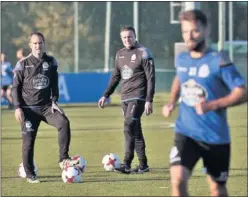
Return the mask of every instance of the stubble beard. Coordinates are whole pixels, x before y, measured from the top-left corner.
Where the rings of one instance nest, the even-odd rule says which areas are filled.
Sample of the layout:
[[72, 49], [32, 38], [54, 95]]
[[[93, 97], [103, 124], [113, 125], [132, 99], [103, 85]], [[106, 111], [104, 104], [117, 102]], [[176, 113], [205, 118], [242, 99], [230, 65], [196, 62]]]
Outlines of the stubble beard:
[[188, 48], [189, 51], [202, 52], [204, 49], [206, 45], [206, 40], [203, 40], [201, 41], [194, 46], [195, 47]]

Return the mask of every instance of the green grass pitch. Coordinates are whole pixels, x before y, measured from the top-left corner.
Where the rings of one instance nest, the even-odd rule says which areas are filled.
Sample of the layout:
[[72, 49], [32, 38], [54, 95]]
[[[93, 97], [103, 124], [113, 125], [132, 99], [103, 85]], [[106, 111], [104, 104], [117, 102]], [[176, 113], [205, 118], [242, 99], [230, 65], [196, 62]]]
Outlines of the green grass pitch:
[[[18, 177], [17, 172], [18, 165], [21, 161], [21, 133], [19, 125], [14, 119], [14, 113], [2, 107], [1, 126], [1, 192], [2, 196], [170, 196], [168, 165], [169, 152], [173, 142], [173, 130], [169, 125], [174, 122], [177, 114], [176, 110], [171, 117], [165, 120], [161, 114], [161, 109], [163, 105], [168, 99], [168, 95], [164, 94], [157, 94], [155, 98], [154, 107], [154, 114], [148, 117], [144, 116], [142, 120], [144, 134], [147, 146], [147, 154], [151, 170], [149, 173], [138, 175], [133, 174], [129, 175], [120, 174], [113, 172], [105, 172], [101, 164], [102, 157], [109, 152], [117, 153], [122, 160], [124, 149], [123, 120], [119, 99], [119, 95], [114, 95], [112, 104], [107, 106], [104, 110], [99, 109], [96, 104], [72, 105], [64, 105], [63, 108], [71, 122], [72, 136], [70, 150], [70, 155], [78, 154], [84, 157], [88, 163], [85, 173], [83, 175], [83, 182], [75, 184], [66, 184], [62, 182], [61, 175], [61, 171], [58, 165], [58, 152], [57, 133], [56, 129], [42, 122], [37, 135], [35, 147], [35, 160], [38, 167], [41, 184], [30, 184], [24, 179]], [[231, 146], [232, 150], [230, 176], [227, 185], [231, 196], [247, 196], [247, 103], [240, 106], [233, 107], [228, 110], [228, 117], [231, 130], [232, 142]], [[189, 191], [191, 195], [200, 196], [204, 196], [209, 195], [208, 186], [206, 185], [205, 176], [202, 171], [202, 162], [200, 161], [196, 166], [189, 183]], [[136, 155], [133, 163], [133, 167], [138, 164]]]

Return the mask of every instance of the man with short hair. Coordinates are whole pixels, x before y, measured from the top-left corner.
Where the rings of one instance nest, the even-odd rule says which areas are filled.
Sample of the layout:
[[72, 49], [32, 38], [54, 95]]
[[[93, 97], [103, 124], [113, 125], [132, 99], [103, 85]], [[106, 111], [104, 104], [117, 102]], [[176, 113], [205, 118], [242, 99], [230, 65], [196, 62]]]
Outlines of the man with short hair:
[[57, 73], [58, 64], [57, 60], [52, 56], [48, 56], [45, 52], [45, 39], [42, 33], [38, 32], [33, 32], [29, 38], [29, 45], [31, 49], [31, 54], [17, 62], [14, 72], [13, 95], [15, 110], [15, 119], [21, 124], [22, 136], [22, 149], [23, 163], [27, 178], [28, 183], [38, 183], [40, 182], [35, 173], [33, 160], [34, 156], [34, 146], [37, 133], [40, 122], [43, 121], [50, 125], [55, 126], [58, 130], [59, 152], [59, 165], [62, 170], [66, 166], [70, 166], [75, 165], [68, 155], [71, 135], [70, 122], [62, 110], [58, 107], [57, 102], [59, 97], [58, 80], [58, 71]]
[[6, 55], [3, 51], [1, 54], [1, 98], [4, 97], [8, 102], [8, 108], [11, 109], [13, 108], [12, 89], [13, 77], [13, 70], [10, 62], [7, 61]]
[[[124, 161], [120, 168], [115, 170], [128, 174], [132, 172], [139, 173], [148, 172], [149, 170], [145, 148], [145, 140], [143, 136], [141, 125], [141, 118], [144, 111], [149, 116], [152, 112], [152, 106], [155, 88], [155, 70], [153, 57], [150, 50], [139, 44], [136, 40], [135, 29], [130, 26], [126, 26], [120, 29], [120, 34], [124, 47], [117, 52], [115, 60], [115, 67], [109, 84], [103, 96], [99, 99], [98, 106], [102, 109], [104, 106], [105, 100], [113, 93], [120, 81], [121, 83], [121, 97], [122, 109], [125, 120], [124, 123], [125, 147], [125, 152]], [[134, 150], [136, 151], [139, 161], [139, 166], [136, 168], [131, 170], [131, 164], [134, 157]]]
[[17, 59], [20, 60], [29, 55], [29, 50], [24, 48], [21, 48], [17, 50], [16, 55]]
[[206, 172], [211, 196], [228, 196], [226, 185], [229, 172], [230, 156], [230, 137], [226, 109], [227, 107], [239, 104], [243, 102], [246, 95], [245, 81], [241, 76], [234, 65], [224, 53], [212, 50], [208, 45], [207, 39], [209, 34], [209, 27], [207, 19], [204, 13], [199, 10], [191, 10], [180, 13], [180, 20], [183, 39], [189, 51], [178, 54], [175, 61], [176, 75], [172, 85], [169, 103], [163, 107], [162, 113], [166, 117], [170, 116], [175, 107], [177, 101], [179, 97], [181, 101], [179, 105], [179, 114], [175, 126], [175, 134], [174, 145], [171, 150], [170, 155], [170, 173], [172, 196], [188, 196], [188, 181], [195, 165], [200, 158], [203, 158], [204, 169]]

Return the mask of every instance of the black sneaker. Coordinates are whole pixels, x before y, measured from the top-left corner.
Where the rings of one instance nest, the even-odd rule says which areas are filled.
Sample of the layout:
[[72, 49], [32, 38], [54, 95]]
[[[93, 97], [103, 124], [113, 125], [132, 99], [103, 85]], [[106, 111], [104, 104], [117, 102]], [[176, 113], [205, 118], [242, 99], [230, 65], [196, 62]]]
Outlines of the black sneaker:
[[131, 167], [129, 167], [129, 166], [125, 164], [121, 164], [120, 167], [121, 168], [115, 168], [115, 171], [125, 174], [130, 174], [131, 172]]
[[149, 172], [150, 171], [149, 166], [142, 167], [138, 166], [130, 171], [133, 173], [142, 174], [142, 173]]

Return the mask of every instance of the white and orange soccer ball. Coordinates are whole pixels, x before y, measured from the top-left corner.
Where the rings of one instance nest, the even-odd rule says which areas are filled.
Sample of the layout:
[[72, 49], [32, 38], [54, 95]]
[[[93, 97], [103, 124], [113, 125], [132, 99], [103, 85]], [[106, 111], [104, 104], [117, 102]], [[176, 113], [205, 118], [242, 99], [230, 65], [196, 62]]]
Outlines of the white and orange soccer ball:
[[[18, 175], [22, 178], [26, 178], [26, 173], [24, 169], [23, 163], [20, 163], [17, 171]], [[38, 168], [36, 164], [34, 162], [34, 169], [36, 176], [38, 173]]]
[[62, 173], [61, 177], [62, 175], [62, 179], [64, 183], [77, 183], [82, 182], [82, 173], [79, 168], [78, 168], [74, 166], [70, 166], [72, 167], [68, 167], [64, 169], [63, 169]]
[[84, 172], [86, 168], [87, 162], [82, 156], [76, 155], [71, 158], [74, 162], [75, 160], [75, 165], [74, 166], [78, 168], [82, 173]]
[[121, 162], [120, 164], [120, 159], [118, 155], [113, 153], [108, 153], [110, 154], [105, 155], [102, 160], [102, 164], [105, 171], [114, 171], [116, 167], [117, 168], [120, 168]]

